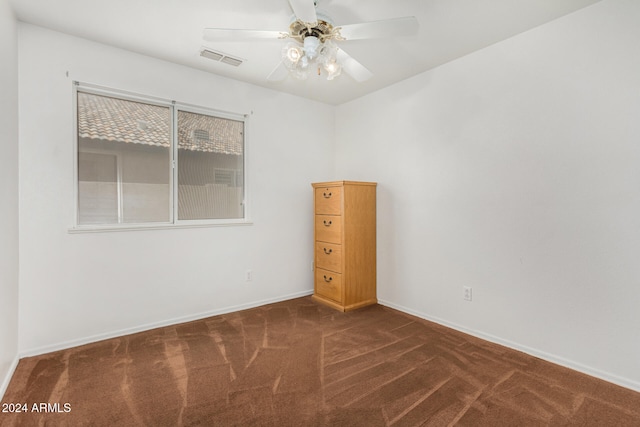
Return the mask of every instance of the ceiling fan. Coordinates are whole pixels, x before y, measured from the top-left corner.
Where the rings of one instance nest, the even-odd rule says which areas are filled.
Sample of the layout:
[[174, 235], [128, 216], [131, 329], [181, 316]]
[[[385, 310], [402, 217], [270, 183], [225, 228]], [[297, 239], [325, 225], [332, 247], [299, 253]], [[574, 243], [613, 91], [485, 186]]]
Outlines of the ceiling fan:
[[244, 41], [260, 39], [274, 40], [283, 39], [291, 40], [282, 48], [282, 60], [266, 79], [273, 81], [281, 81], [289, 74], [299, 79], [305, 79], [311, 74], [326, 74], [326, 79], [331, 80], [341, 74], [342, 70], [360, 83], [374, 76], [371, 72], [337, 45], [347, 41], [413, 35], [417, 33], [419, 25], [417, 19], [412, 16], [377, 21], [335, 26], [331, 17], [324, 12], [316, 9], [318, 0], [288, 0], [293, 12], [288, 31], [209, 28], [204, 29], [204, 38], [208, 41]]

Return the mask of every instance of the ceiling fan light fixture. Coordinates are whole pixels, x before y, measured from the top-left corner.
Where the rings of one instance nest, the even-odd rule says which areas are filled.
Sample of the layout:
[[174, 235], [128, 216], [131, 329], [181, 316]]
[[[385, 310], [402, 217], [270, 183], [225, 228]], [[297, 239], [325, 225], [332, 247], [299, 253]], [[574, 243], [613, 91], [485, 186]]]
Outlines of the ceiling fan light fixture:
[[294, 43], [288, 43], [283, 49], [282, 54], [282, 58], [288, 68], [291, 66], [295, 66], [301, 59], [304, 55], [304, 51], [301, 47]]
[[337, 58], [338, 49], [335, 43], [331, 40], [327, 40], [322, 46], [320, 50], [320, 54], [317, 61], [321, 63], [327, 75], [327, 80], [332, 80], [341, 74], [342, 68]]
[[312, 60], [318, 55], [318, 49], [320, 46], [320, 41], [317, 37], [313, 36], [308, 36], [304, 38], [304, 52], [307, 57]]
[[306, 36], [303, 46], [295, 42], [290, 42], [285, 45], [282, 50], [282, 62], [289, 71], [291, 76], [297, 79], [306, 80], [310, 75], [312, 70], [319, 75], [326, 74], [327, 80], [331, 80], [340, 75], [342, 71], [342, 67], [338, 60], [338, 49], [336, 45], [333, 41], [329, 40], [322, 42], [319, 38], [312, 36]]
[[309, 62], [306, 57], [303, 57], [299, 63], [294, 67], [290, 69], [290, 74], [294, 77], [299, 80], [306, 80], [310, 74]]
[[291, 42], [286, 45], [282, 50], [282, 62], [289, 71], [291, 75], [297, 79], [305, 80], [309, 74], [309, 67], [310, 61], [303, 47], [295, 43]]
[[333, 79], [341, 74], [342, 69], [341, 65], [336, 61], [338, 60], [333, 59], [333, 60], [325, 62], [324, 67], [324, 68], [327, 73], [327, 80], [333, 80]]

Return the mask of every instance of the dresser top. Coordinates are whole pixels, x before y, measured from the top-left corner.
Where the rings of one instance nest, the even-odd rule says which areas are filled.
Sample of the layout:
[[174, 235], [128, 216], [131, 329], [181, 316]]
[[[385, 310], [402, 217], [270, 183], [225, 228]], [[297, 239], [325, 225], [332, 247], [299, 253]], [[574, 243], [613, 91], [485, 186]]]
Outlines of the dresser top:
[[331, 187], [347, 185], [352, 185], [373, 186], [377, 186], [377, 183], [373, 182], [350, 181], [333, 181], [329, 182], [312, 183], [313, 188], [324, 187]]

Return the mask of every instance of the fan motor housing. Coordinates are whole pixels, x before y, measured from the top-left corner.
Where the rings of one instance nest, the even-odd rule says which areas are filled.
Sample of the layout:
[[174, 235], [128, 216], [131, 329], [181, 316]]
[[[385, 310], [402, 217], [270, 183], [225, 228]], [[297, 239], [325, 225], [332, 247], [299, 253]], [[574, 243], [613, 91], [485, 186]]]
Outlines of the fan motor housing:
[[317, 22], [313, 23], [306, 23], [292, 16], [289, 31], [289, 37], [294, 38], [302, 43], [307, 36], [313, 36], [318, 38], [322, 42], [329, 39], [340, 39], [339, 34], [339, 27], [334, 28], [333, 21], [326, 13], [317, 10]]
[[290, 36], [299, 40], [303, 41], [305, 37], [309, 36], [313, 36], [318, 38], [322, 40], [329, 38], [333, 32], [333, 25], [326, 21], [322, 20], [318, 20], [317, 25], [313, 27], [308, 27], [304, 22], [297, 20], [290, 25]]

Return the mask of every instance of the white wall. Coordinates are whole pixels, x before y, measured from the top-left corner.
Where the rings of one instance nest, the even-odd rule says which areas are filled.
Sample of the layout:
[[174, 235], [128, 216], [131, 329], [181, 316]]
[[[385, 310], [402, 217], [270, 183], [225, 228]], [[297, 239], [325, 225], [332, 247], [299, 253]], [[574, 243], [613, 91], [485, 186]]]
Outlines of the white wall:
[[[341, 179], [378, 180], [378, 296], [382, 302], [640, 390], [640, 56], [640, 2], [633, 0], [607, 0], [336, 109], [336, 173]], [[473, 287], [473, 302], [463, 301], [463, 286]]]
[[[20, 77], [20, 353], [33, 354], [156, 325], [312, 293], [312, 181], [331, 179], [333, 170], [334, 111], [332, 107], [220, 77], [25, 24], [19, 24]], [[232, 112], [253, 113], [248, 124], [248, 178], [253, 226], [243, 226], [79, 234], [68, 234], [73, 220], [73, 131], [72, 80], [86, 82]], [[244, 282], [245, 270], [253, 269], [253, 282]]]
[[18, 349], [18, 88], [18, 63], [16, 22], [8, 0], [0, 0], [0, 55], [2, 62], [0, 69], [0, 145], [2, 152], [0, 159], [0, 228], [0, 399], [3, 395], [11, 375], [17, 363]]

